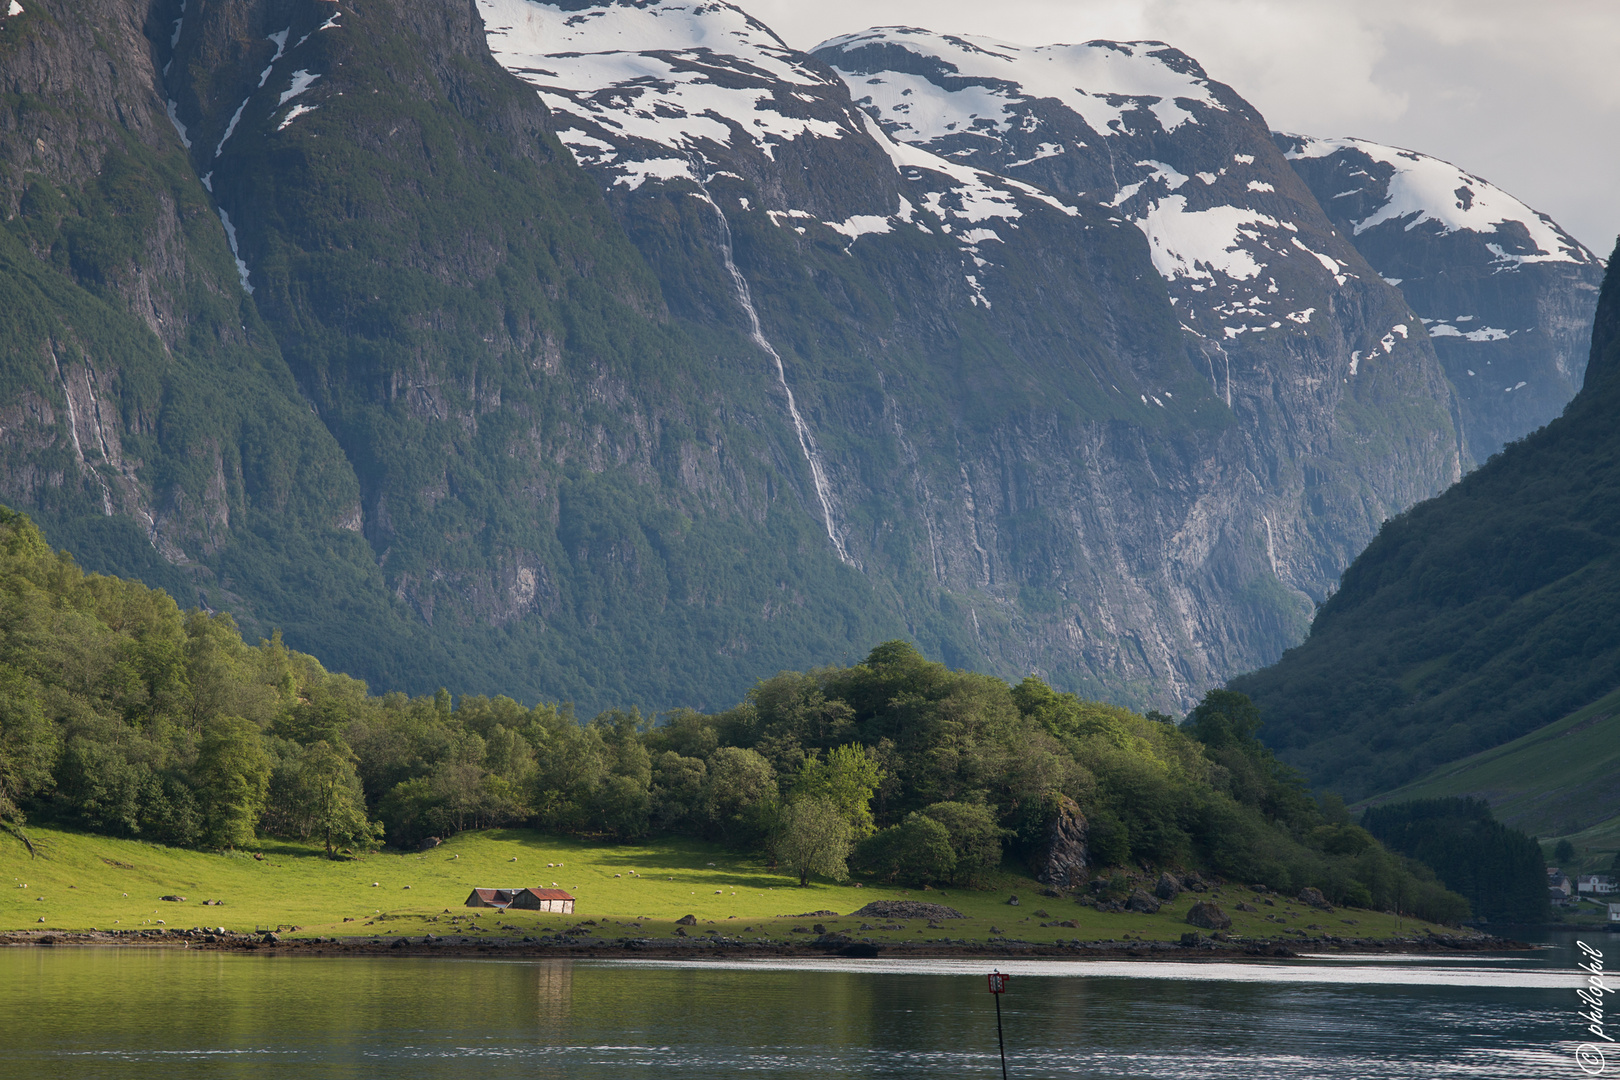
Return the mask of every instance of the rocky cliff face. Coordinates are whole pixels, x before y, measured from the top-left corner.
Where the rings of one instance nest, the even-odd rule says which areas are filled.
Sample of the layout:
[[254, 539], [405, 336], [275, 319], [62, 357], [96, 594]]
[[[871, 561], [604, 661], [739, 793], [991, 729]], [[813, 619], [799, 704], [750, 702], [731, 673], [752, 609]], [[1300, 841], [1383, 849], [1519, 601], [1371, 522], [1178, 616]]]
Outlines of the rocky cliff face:
[[[1084, 92], [1050, 95], [1036, 83], [1046, 56], [905, 31], [862, 34], [806, 56], [728, 4], [277, 0], [98, 0], [79, 22], [42, 0], [0, 26], [0, 44], [19, 104], [0, 107], [6, 206], [4, 271], [37, 298], [7, 352], [0, 438], [7, 497], [106, 568], [203, 585], [202, 595], [379, 684], [417, 690], [444, 685], [605, 704], [727, 705], [761, 674], [862, 655], [874, 641], [905, 634], [955, 665], [1044, 674], [1059, 686], [1132, 703], [1176, 706], [1297, 641], [1311, 606], [1381, 519], [1452, 481], [1460, 465], [1449, 390], [1423, 328], [1323, 213], [1249, 106], [1160, 44], [1096, 44], [1051, 54]], [[121, 420], [92, 433], [81, 421], [115, 396]], [[64, 129], [105, 150], [44, 152]], [[968, 117], [905, 109], [931, 95]]]
[[1556, 417], [1580, 387], [1589, 349], [1591, 320], [1603, 274], [1603, 262], [1549, 219], [1482, 179], [1432, 157], [1356, 139], [1322, 139], [1280, 134], [1274, 139], [1340, 230], [1389, 283], [1396, 285], [1425, 325], [1457, 393], [1466, 445], [1477, 463]]

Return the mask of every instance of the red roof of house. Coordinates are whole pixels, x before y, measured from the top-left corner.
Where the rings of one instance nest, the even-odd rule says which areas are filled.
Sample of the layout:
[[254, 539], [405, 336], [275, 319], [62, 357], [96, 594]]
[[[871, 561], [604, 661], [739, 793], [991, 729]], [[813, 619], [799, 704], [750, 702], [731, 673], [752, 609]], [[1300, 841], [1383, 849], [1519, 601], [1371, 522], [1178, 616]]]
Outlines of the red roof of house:
[[572, 895], [562, 890], [555, 889], [530, 888], [522, 891], [526, 891], [534, 895], [537, 899], [548, 900], [576, 900]]

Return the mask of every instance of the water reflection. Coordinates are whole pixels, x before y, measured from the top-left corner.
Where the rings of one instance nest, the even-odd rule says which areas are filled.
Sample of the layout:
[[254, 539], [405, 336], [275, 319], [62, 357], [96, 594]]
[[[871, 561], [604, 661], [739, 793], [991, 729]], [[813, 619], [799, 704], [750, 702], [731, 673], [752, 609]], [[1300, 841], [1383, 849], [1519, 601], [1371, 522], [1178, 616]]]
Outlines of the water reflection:
[[[526, 1077], [639, 1078], [652, 1069], [678, 1076], [989, 1077], [998, 1073], [993, 1007], [983, 987], [984, 964], [839, 962], [798, 965], [281, 957], [156, 950], [0, 949], [0, 1045], [7, 1079], [231, 1077], [462, 1077], [478, 1067], [516, 1068]], [[1242, 965], [997, 965], [1017, 975], [1003, 1003], [1012, 1075], [1033, 1077], [1396, 1078], [1431, 1076], [1526, 1078], [1573, 1074], [1572, 1049], [1582, 1034], [1576, 1013], [1573, 935], [1531, 956], [1363, 958]], [[1599, 949], [1620, 943], [1599, 933], [1589, 940]]]

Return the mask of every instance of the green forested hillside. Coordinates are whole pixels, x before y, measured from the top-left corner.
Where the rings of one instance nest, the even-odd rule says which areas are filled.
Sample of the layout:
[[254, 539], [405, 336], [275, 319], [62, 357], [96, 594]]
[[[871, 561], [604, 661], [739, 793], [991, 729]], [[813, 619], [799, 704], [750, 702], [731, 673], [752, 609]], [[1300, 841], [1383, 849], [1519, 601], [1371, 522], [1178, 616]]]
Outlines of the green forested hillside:
[[369, 695], [365, 686], [271, 640], [247, 647], [227, 615], [180, 611], [167, 595], [128, 581], [82, 573], [67, 555], [52, 552], [25, 516], [0, 510], [0, 824], [23, 838], [27, 816], [180, 846], [241, 847], [263, 833], [317, 841], [330, 853], [515, 822], [611, 840], [681, 834], [772, 853], [800, 873], [843, 877], [846, 862], [887, 880], [968, 884], [1012, 856], [1038, 852], [1054, 814], [1083, 814], [1091, 865], [1197, 868], [1290, 892], [1314, 885], [1337, 902], [1405, 910], [1452, 922], [1468, 908], [1420, 869], [1388, 854], [1338, 806], [1323, 810], [1253, 737], [1253, 712], [1237, 694], [1212, 694], [1186, 729], [1054, 691], [1033, 677], [1016, 686], [928, 661], [904, 642], [888, 642], [855, 666], [785, 673], [759, 683], [741, 704], [710, 716], [682, 709], [653, 721], [635, 712], [610, 711], [580, 725], [568, 709], [481, 697]]
[[1511, 741], [1620, 688], [1620, 425], [1620, 276], [1611, 257], [1597, 312], [1585, 387], [1557, 421], [1506, 449], [1449, 491], [1391, 520], [1343, 576], [1341, 589], [1319, 609], [1309, 639], [1274, 666], [1230, 682], [1260, 705], [1267, 743], [1316, 782], [1355, 798], [1396, 787], [1442, 764]]

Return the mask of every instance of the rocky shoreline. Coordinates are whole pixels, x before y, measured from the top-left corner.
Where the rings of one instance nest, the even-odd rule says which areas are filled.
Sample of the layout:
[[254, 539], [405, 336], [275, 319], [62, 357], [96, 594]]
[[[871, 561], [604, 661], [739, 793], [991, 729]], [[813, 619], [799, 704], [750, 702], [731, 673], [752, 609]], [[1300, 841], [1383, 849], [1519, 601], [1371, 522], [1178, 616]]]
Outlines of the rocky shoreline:
[[1371, 954], [1524, 951], [1533, 947], [1523, 942], [1486, 935], [1427, 934], [1422, 936], [1383, 939], [1324, 936], [1303, 941], [1185, 934], [1180, 941], [1113, 940], [1039, 943], [1007, 938], [982, 941], [943, 938], [914, 942], [872, 942], [834, 933], [803, 942], [743, 940], [718, 935], [687, 938], [586, 937], [576, 934], [512, 937], [413, 936], [283, 937], [273, 932], [242, 933], [212, 929], [147, 929], [120, 931], [16, 931], [0, 934], [0, 945], [32, 947], [81, 946], [160, 947], [315, 956], [372, 955], [422, 955], [608, 959], [613, 958], [868, 958], [1102, 959], [1134, 958], [1168, 960], [1205, 959], [1298, 958], [1302, 947], [1313, 953]]

